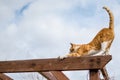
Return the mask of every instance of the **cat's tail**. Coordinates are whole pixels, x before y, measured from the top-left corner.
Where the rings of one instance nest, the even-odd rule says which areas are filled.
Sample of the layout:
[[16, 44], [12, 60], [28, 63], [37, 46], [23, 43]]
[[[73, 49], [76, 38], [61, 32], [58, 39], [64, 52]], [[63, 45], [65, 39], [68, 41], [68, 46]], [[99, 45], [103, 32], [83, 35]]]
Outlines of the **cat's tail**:
[[114, 18], [113, 14], [108, 7], [104, 6], [103, 9], [104, 9], [108, 12], [110, 20], [109, 23], [109, 27], [110, 29], [114, 29]]

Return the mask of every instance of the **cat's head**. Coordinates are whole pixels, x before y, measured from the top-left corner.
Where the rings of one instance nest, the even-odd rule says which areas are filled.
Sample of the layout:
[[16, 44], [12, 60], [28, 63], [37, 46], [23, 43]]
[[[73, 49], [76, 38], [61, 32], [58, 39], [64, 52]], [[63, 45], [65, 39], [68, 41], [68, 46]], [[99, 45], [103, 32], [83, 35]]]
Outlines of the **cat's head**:
[[70, 52], [68, 53], [73, 53], [77, 52], [78, 48], [80, 48], [81, 45], [77, 44], [70, 43], [71, 47], [70, 48]]

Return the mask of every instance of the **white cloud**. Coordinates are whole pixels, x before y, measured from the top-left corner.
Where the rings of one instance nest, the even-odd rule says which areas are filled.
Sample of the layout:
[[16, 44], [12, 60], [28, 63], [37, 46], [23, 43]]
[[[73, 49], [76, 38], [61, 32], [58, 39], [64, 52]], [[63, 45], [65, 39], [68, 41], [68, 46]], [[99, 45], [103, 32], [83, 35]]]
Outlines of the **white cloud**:
[[0, 0], [0, 12], [1, 10], [0, 15], [0, 22], [1, 22], [0, 26], [7, 26], [8, 23], [12, 22], [12, 21], [15, 17], [15, 11], [20, 8], [28, 2], [33, 1], [31, 0], [24, 0], [26, 1], [17, 0], [19, 1], [13, 0], [8, 1], [10, 0]]

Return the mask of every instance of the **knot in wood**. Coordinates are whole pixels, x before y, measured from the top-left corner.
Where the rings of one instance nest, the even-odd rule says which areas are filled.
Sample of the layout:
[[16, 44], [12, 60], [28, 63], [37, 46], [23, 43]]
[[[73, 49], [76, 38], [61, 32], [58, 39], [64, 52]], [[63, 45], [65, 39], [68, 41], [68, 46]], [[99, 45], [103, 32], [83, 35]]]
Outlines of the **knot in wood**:
[[34, 63], [32, 63], [31, 66], [34, 67], [37, 65]]

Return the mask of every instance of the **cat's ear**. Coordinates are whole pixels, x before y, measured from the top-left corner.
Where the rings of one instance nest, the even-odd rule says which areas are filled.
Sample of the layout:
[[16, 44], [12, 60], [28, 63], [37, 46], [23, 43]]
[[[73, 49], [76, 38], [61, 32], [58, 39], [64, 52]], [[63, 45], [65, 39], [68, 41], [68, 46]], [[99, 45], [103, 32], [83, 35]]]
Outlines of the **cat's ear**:
[[73, 46], [73, 43], [70, 43], [71, 46]]

